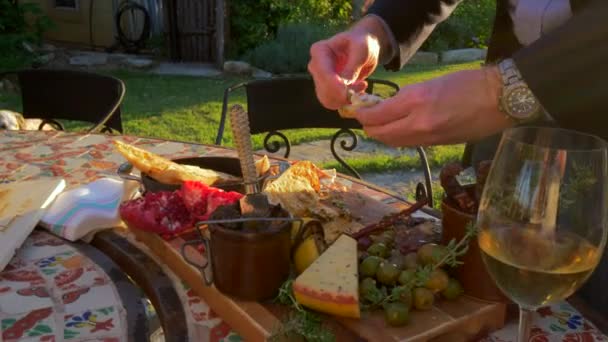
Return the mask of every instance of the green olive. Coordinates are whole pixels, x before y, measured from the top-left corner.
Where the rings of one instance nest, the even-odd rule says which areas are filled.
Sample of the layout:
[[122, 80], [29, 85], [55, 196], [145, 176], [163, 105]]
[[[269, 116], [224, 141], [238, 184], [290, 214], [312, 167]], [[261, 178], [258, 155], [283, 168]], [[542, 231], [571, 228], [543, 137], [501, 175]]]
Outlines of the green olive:
[[435, 244], [425, 244], [419, 248], [417, 252], [418, 262], [424, 265], [432, 264], [436, 264], [444, 258], [447, 253], [447, 249], [443, 246]]
[[378, 269], [379, 265], [383, 260], [383, 259], [377, 256], [371, 255], [372, 256], [368, 256], [360, 263], [359, 268], [359, 273], [361, 276], [368, 277], [374, 277]]
[[381, 243], [385, 245], [390, 248], [393, 245], [394, 241], [393, 239], [388, 236], [387, 236], [384, 234], [379, 234], [371, 237], [372, 241], [373, 241], [376, 243]]
[[434, 297], [433, 293], [429, 290], [425, 288], [415, 288], [413, 291], [414, 307], [419, 310], [428, 310], [432, 308], [434, 301]]
[[409, 308], [407, 309], [411, 309], [413, 305], [413, 297], [412, 292], [410, 287], [402, 286], [397, 286], [392, 289], [394, 294], [397, 290], [398, 292], [398, 301], [404, 304]]
[[459, 297], [464, 291], [462, 286], [459, 281], [453, 278], [450, 278], [447, 286], [442, 292], [442, 296], [448, 300], [453, 300]]
[[392, 326], [402, 326], [408, 323], [409, 317], [409, 311], [408, 307], [404, 304], [399, 302], [390, 303], [386, 304], [384, 308], [385, 314], [385, 319], [388, 324]]
[[397, 266], [386, 261], [380, 262], [380, 264], [376, 273], [376, 279], [381, 283], [387, 285], [394, 285], [398, 277], [399, 277], [400, 271]]
[[441, 269], [436, 269], [431, 273], [429, 278], [425, 284], [426, 288], [434, 292], [439, 292], [445, 290], [448, 286], [449, 281], [449, 277], [445, 271]]
[[385, 238], [391, 241], [395, 241], [394, 240], [396, 236], [396, 233], [394, 229], [387, 229], [383, 234], [384, 238]]
[[418, 258], [417, 253], [413, 252], [409, 253], [405, 256], [405, 265], [406, 269], [416, 269], [418, 266]]
[[406, 257], [398, 252], [393, 254], [392, 254], [389, 259], [389, 263], [390, 262], [397, 266], [398, 269], [403, 270], [407, 268], [405, 266], [406, 262]]
[[358, 259], [361, 261], [365, 259], [368, 255], [369, 254], [365, 251], [363, 250], [359, 250], [357, 251]]
[[399, 276], [398, 278], [398, 282], [403, 285], [412, 286], [414, 283], [416, 271], [412, 269], [407, 269], [403, 271], [402, 271]]
[[390, 252], [389, 248], [385, 244], [380, 242], [375, 242], [377, 243], [374, 243], [369, 247], [367, 251], [369, 255], [373, 255], [378, 256], [384, 258], [388, 256]]
[[362, 280], [359, 285], [359, 291], [361, 295], [361, 297], [365, 298], [371, 294], [372, 292], [376, 290], [376, 280], [372, 278], [367, 277]]

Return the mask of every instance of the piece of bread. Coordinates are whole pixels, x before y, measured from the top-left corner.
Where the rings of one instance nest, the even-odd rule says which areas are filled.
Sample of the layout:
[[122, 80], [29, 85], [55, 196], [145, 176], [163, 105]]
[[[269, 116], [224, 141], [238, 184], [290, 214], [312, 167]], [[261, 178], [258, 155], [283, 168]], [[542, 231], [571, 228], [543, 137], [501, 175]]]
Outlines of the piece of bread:
[[303, 217], [307, 216], [312, 208], [316, 207], [319, 203], [319, 198], [320, 184], [318, 168], [312, 163], [308, 161], [299, 161], [289, 168], [274, 181], [269, 184], [264, 190], [268, 197], [270, 202], [274, 204], [280, 204], [293, 215]]
[[197, 166], [176, 164], [176, 166], [172, 166], [165, 170], [164, 170], [162, 174], [150, 174], [151, 177], [159, 180], [159, 178], [163, 180], [162, 183], [173, 184], [180, 184], [186, 181], [199, 181], [208, 185], [212, 185], [218, 183], [232, 183], [241, 181], [241, 178], [229, 174], [201, 168]]
[[241, 180], [240, 178], [226, 173], [201, 168], [197, 166], [179, 164], [153, 153], [117, 140], [115, 140], [114, 144], [119, 152], [135, 167], [152, 178], [164, 184], [180, 184], [188, 180], [200, 181], [207, 185], [212, 185], [217, 183], [232, 182], [237, 182]]
[[130, 163], [136, 168], [142, 172], [148, 174], [156, 173], [157, 174], [161, 173], [175, 163], [163, 157], [115, 139], [113, 142], [116, 148], [127, 160]]
[[340, 116], [344, 118], [355, 118], [356, 112], [359, 108], [372, 106], [380, 103], [383, 99], [377, 95], [365, 93], [358, 93], [360, 94], [353, 93], [350, 98], [351, 104], [338, 109]]
[[264, 175], [269, 170], [271, 165], [270, 164], [269, 158], [265, 155], [264, 156], [256, 161], [255, 160], [255, 165], [258, 177]]

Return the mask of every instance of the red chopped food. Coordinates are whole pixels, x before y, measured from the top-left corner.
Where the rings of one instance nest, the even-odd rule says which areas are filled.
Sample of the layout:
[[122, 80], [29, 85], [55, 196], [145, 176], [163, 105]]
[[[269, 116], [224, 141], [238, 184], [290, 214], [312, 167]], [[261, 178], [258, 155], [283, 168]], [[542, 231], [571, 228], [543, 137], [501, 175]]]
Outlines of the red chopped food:
[[193, 223], [190, 214], [181, 197], [175, 192], [156, 192], [154, 193], [147, 193], [140, 198], [122, 203], [120, 207], [120, 213], [121, 217], [130, 227], [142, 230], [161, 234], [172, 233], [177, 233], [193, 226]]
[[129, 226], [133, 228], [165, 235], [173, 235], [192, 228], [197, 221], [208, 219], [215, 209], [221, 205], [235, 203], [243, 196], [235, 192], [226, 192], [220, 189], [214, 188], [197, 181], [186, 181], [179, 190], [172, 192], [149, 192], [137, 199], [124, 202], [120, 207], [120, 216]]
[[181, 195], [185, 205], [190, 212], [199, 213], [203, 213], [207, 211], [207, 198], [210, 191], [210, 187], [200, 182], [194, 181], [185, 181], [182, 185], [179, 191], [180, 195]]
[[207, 209], [205, 214], [200, 218], [204, 220], [208, 219], [215, 210], [219, 207], [225, 205], [229, 205], [234, 203], [240, 200], [243, 196], [242, 194], [235, 192], [226, 192], [220, 189], [214, 189], [209, 194], [207, 202]]

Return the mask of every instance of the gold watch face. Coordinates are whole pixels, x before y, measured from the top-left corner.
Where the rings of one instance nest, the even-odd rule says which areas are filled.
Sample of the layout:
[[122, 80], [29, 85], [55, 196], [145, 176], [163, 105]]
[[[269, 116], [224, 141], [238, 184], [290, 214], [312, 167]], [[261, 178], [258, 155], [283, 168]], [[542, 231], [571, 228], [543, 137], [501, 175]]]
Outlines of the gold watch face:
[[540, 108], [540, 105], [531, 91], [528, 87], [522, 85], [508, 90], [503, 103], [504, 107], [507, 109], [509, 114], [515, 118], [521, 120], [529, 119], [539, 112]]

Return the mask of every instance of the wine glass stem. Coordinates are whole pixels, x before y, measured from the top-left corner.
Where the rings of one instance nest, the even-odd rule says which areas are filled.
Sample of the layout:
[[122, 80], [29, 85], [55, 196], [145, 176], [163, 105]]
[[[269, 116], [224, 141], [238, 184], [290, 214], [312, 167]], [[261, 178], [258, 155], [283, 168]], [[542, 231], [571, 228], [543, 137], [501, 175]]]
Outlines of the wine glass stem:
[[532, 317], [533, 311], [529, 309], [520, 306], [519, 328], [518, 329], [518, 337], [517, 342], [525, 342], [529, 341], [530, 335], [530, 330], [532, 321]]

